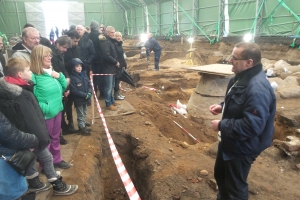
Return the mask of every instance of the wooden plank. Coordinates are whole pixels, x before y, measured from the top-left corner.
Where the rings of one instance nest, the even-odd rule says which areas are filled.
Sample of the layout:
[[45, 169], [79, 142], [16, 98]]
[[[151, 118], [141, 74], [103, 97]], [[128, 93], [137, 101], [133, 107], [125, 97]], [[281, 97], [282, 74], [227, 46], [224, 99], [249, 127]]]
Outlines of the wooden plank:
[[232, 65], [226, 64], [211, 64], [209, 65], [199, 66], [189, 67], [185, 68], [189, 70], [197, 71], [202, 74], [211, 74], [223, 76], [227, 76], [234, 75], [234, 73], [230, 70], [232, 69]]

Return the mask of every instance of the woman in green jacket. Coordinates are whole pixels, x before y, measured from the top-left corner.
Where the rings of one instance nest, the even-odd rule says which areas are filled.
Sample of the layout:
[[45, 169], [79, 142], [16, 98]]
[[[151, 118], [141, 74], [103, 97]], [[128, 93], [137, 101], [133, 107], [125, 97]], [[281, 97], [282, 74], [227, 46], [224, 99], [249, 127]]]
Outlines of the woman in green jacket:
[[45, 117], [46, 123], [47, 128], [52, 140], [48, 147], [53, 156], [53, 160], [55, 167], [63, 168], [64, 169], [68, 168], [72, 165], [64, 161], [61, 156], [60, 149], [60, 142], [61, 120], [61, 112], [63, 109], [62, 99], [62, 95], [65, 90], [67, 86], [67, 81], [64, 75], [53, 70], [51, 63], [52, 53], [51, 49], [45, 46], [39, 45], [32, 50], [30, 60], [31, 58], [31, 66], [30, 68], [33, 73], [32, 77], [32, 81], [36, 84], [33, 91], [38, 101], [42, 111]]

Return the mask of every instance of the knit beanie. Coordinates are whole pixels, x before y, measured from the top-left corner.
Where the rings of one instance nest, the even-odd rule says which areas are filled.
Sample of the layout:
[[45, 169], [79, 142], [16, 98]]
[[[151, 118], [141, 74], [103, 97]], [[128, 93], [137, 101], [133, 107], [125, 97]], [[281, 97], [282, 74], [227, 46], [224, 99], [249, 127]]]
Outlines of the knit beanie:
[[99, 28], [99, 23], [97, 21], [93, 20], [92, 19], [90, 26], [91, 29], [94, 30], [98, 30]]

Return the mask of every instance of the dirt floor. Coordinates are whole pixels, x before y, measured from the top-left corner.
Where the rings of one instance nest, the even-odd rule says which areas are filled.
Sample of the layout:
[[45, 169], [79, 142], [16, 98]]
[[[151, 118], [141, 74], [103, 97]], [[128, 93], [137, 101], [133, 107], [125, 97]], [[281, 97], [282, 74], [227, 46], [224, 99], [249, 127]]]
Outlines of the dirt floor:
[[[198, 83], [200, 78], [197, 72], [189, 71], [185, 69], [188, 58], [186, 51], [190, 44], [172, 41], [159, 41], [163, 47], [160, 71], [153, 71], [153, 60], [147, 63], [145, 58], [139, 59], [139, 51], [134, 46], [136, 41], [127, 40], [124, 44], [125, 50], [134, 56], [128, 57], [127, 62], [131, 73], [139, 74], [140, 78], [135, 89], [123, 83], [121, 87], [127, 91], [121, 91], [126, 100], [135, 108], [136, 112], [132, 114], [106, 117], [106, 123], [125, 166], [141, 198], [145, 200], [165, 200], [178, 199], [185, 200], [200, 199], [211, 200], [216, 199], [217, 190], [213, 172], [217, 143], [216, 133], [204, 123], [189, 116], [185, 118], [178, 114], [174, 114], [169, 105], [170, 103], [175, 104], [178, 99], [183, 103], [187, 104], [191, 95]], [[124, 200], [129, 199], [118, 174], [112, 157], [107, 138], [101, 120], [97, 118], [93, 127], [92, 136], [81, 137], [76, 149], [71, 158], [74, 162], [74, 166], [70, 169], [64, 171], [67, 181], [77, 183], [80, 187], [77, 193], [69, 197], [52, 197], [52, 199], [79, 199]], [[287, 156], [278, 148], [271, 146], [259, 156], [253, 165], [248, 179], [249, 187], [249, 199], [256, 200], [279, 200], [284, 199], [295, 200], [300, 199], [300, 192], [299, 188], [300, 172], [296, 165], [300, 163], [298, 158], [291, 158]], [[197, 42], [193, 45], [196, 49], [193, 60], [195, 65], [199, 65], [226, 62], [226, 56], [230, 55], [234, 42], [223, 42], [211, 45], [207, 42]], [[274, 139], [285, 140], [286, 135], [295, 135], [295, 123], [292, 123], [288, 116], [293, 112], [293, 117], [299, 119], [297, 112], [299, 99], [290, 99], [286, 101], [279, 99], [277, 108], [285, 106], [287, 111], [284, 116], [276, 115], [276, 132]], [[282, 59], [298, 62], [299, 50], [273, 44], [261, 44], [263, 53], [266, 58], [277, 60]], [[201, 142], [197, 143], [176, 125], [174, 121], [180, 124], [196, 138]], [[141, 87], [144, 86], [155, 88], [160, 91], [152, 91]], [[91, 107], [89, 107], [89, 120], [91, 120]], [[67, 140], [73, 140], [72, 135], [68, 135]], [[204, 102], [206, 104], [217, 103], [219, 102]], [[94, 116], [99, 116], [96, 111]], [[212, 116], [207, 116], [208, 120]]]

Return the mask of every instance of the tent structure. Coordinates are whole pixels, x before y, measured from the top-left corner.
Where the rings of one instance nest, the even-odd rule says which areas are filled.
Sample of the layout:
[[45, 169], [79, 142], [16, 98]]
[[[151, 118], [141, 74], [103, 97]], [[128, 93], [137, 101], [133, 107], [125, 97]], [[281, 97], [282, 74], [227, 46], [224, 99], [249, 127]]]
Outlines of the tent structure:
[[291, 45], [295, 47], [295, 41], [299, 34], [300, 30], [300, 16], [299, 11], [300, 5], [298, 1], [292, 0], [183, 0], [76, 0], [65, 0], [65, 6], [60, 6], [59, 1], [55, 0], [0, 0], [0, 32], [5, 34], [9, 37], [20, 34], [25, 23], [29, 22], [34, 24], [41, 34], [46, 36], [45, 15], [43, 8], [44, 2], [51, 2], [58, 6], [51, 11], [52, 18], [59, 16], [60, 9], [55, 9], [62, 7], [66, 7], [68, 25], [78, 24], [89, 25], [91, 20], [95, 20], [106, 25], [112, 25], [126, 36], [133, 37], [145, 32], [151, 32], [157, 36], [163, 36], [168, 39], [176, 35], [195, 36], [205, 36], [211, 43], [218, 42], [222, 36], [242, 36], [250, 32], [252, 38], [260, 36], [276, 36], [291, 37]]

